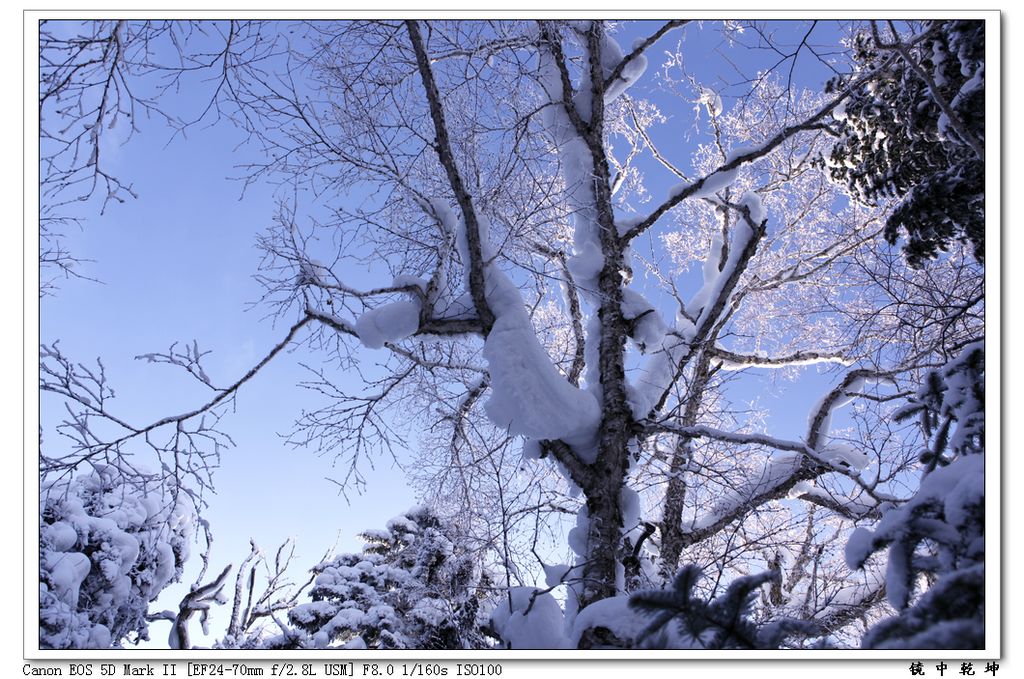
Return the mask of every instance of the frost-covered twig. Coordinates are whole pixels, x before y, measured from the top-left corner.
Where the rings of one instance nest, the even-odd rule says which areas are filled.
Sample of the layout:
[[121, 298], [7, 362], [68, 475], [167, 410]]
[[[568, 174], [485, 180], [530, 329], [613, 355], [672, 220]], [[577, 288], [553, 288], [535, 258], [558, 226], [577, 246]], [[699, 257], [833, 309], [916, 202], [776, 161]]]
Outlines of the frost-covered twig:
[[[222, 447], [231, 444], [231, 438], [217, 428], [221, 414], [217, 408], [234, 395], [293, 340], [298, 331], [313, 319], [305, 317], [293, 325], [284, 338], [263, 358], [238, 379], [204, 404], [181, 414], [163, 417], [144, 425], [135, 425], [111, 412], [106, 404], [115, 394], [107, 384], [102, 362], [98, 362], [98, 371], [73, 362], [62, 354], [57, 343], [41, 346], [40, 390], [66, 399], [65, 408], [70, 418], [57, 428], [73, 444], [72, 452], [56, 455], [40, 455], [42, 474], [70, 474], [83, 465], [102, 461], [116, 466], [124, 473], [140, 475], [125, 446], [138, 440], [153, 449], [161, 463], [162, 473], [173, 477], [180, 488], [189, 492], [187, 478], [195, 481], [201, 490], [208, 487]], [[152, 358], [181, 365], [208, 385], [212, 385], [197, 366], [199, 353], [183, 356], [173, 355], [164, 359]], [[154, 437], [164, 426], [169, 429], [167, 443], [159, 443]], [[116, 425], [118, 433], [109, 436], [101, 423]]]
[[569, 382], [575, 386], [579, 386], [579, 380], [585, 367], [585, 336], [583, 324], [583, 315], [580, 300], [580, 293], [568, 264], [565, 252], [561, 250], [556, 250], [540, 243], [536, 243], [532, 246], [539, 252], [557, 260], [561, 269], [565, 288], [565, 296], [569, 309], [569, 315], [572, 327], [574, 343], [573, 362], [568, 374]]
[[177, 349], [179, 343], [172, 344], [166, 353], [148, 353], [136, 356], [136, 360], [145, 360], [151, 363], [164, 363], [180, 366], [198, 380], [215, 391], [219, 391], [213, 384], [202, 366], [202, 358], [212, 351], [200, 351], [197, 340], [193, 340], [191, 344], [186, 343], [183, 351]]

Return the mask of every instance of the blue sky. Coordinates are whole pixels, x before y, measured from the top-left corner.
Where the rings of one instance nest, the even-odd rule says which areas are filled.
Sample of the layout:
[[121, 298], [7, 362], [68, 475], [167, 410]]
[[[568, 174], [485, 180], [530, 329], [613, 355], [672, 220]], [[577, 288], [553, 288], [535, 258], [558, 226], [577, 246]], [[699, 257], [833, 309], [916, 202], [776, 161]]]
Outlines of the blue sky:
[[[141, 424], [194, 407], [210, 398], [208, 390], [176, 367], [133, 360], [138, 354], [166, 351], [172, 342], [198, 340], [201, 350], [212, 350], [204, 366], [215, 384], [231, 384], [282, 339], [291, 321], [273, 323], [264, 307], [251, 307], [262, 291], [252, 277], [261, 259], [254, 240], [271, 222], [275, 204], [271, 190], [259, 186], [240, 199], [241, 183], [230, 179], [250, 151], [237, 148], [242, 136], [230, 126], [196, 127], [187, 138], [168, 143], [170, 129], [151, 124], [125, 145], [117, 147], [111, 169], [132, 181], [139, 199], [108, 207], [103, 216], [90, 204], [81, 230], [69, 230], [67, 246], [85, 262], [79, 270], [100, 282], [72, 279], [59, 281], [60, 292], [41, 301], [40, 337], [44, 343], [58, 338], [65, 354], [87, 364], [101, 357], [117, 396], [111, 408], [129, 422]], [[224, 455], [215, 477], [216, 495], [206, 497], [210, 506], [204, 513], [215, 531], [210, 571], [217, 572], [229, 562], [238, 565], [249, 551], [249, 537], [270, 553], [288, 537], [296, 537], [299, 560], [292, 576], [298, 580], [338, 538], [340, 551], [358, 550], [357, 531], [378, 527], [416, 502], [390, 458], [375, 460], [376, 471], [363, 464], [367, 479], [366, 493], [349, 492], [347, 502], [327, 478], [344, 476], [332, 458], [288, 446], [283, 439], [302, 409], [321, 402], [295, 386], [305, 373], [299, 361], [316, 364], [323, 358], [301, 348], [279, 356], [238, 394], [237, 411], [224, 418], [223, 428], [237, 444]], [[158, 606], [174, 608], [184, 592], [183, 585], [168, 590]], [[42, 399], [43, 428], [54, 423], [53, 401]], [[152, 629], [160, 644], [165, 643], [166, 623], [155, 623]], [[49, 434], [45, 443], [57, 444], [57, 436]], [[357, 284], [364, 276], [353, 270]]]

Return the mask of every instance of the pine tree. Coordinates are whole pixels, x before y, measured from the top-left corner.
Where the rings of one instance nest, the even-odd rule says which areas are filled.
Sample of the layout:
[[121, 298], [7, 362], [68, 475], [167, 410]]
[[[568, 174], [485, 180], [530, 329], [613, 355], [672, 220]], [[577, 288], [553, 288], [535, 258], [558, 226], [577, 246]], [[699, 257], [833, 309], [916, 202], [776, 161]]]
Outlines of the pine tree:
[[703, 574], [699, 566], [690, 564], [680, 569], [669, 589], [639, 592], [631, 596], [629, 604], [633, 609], [653, 616], [653, 620], [641, 634], [639, 640], [648, 647], [674, 648], [685, 647], [705, 649], [777, 649], [787, 636], [794, 633], [809, 634], [815, 630], [812, 625], [793, 620], [784, 620], [766, 624], [755, 623], [753, 610], [757, 589], [779, 578], [779, 571], [770, 570], [756, 575], [735, 578], [721, 596], [706, 601], [697, 594], [696, 587]]
[[[905, 503], [886, 512], [874, 530], [857, 528], [846, 547], [849, 566], [859, 569], [875, 551], [889, 547], [886, 580], [887, 598], [898, 614], [875, 625], [862, 640], [864, 648], [984, 648], [984, 444], [984, 345], [979, 341], [964, 348], [956, 358], [930, 374], [915, 399], [897, 414], [898, 419], [920, 413], [925, 432], [930, 434], [930, 446], [920, 455], [925, 474], [917, 493]], [[927, 589], [922, 594], [916, 591], [927, 582]]]
[[978, 262], [984, 261], [985, 26], [983, 21], [928, 21], [917, 36], [905, 41], [898, 37], [882, 38], [876, 26], [873, 35], [861, 34], [855, 38], [853, 55], [857, 71], [851, 76], [832, 79], [827, 89], [834, 92], [875, 68], [879, 73], [854, 90], [836, 114], [839, 138], [826, 161], [833, 180], [846, 184], [854, 198], [871, 206], [893, 197], [899, 201], [886, 223], [885, 235], [890, 244], [905, 236], [904, 252], [910, 265], [918, 267], [957, 241], [971, 245]]
[[482, 606], [487, 600], [489, 577], [472, 556], [459, 547], [450, 526], [445, 525], [430, 509], [417, 508], [389, 521], [385, 530], [368, 530], [360, 536], [367, 542], [359, 554], [343, 554], [317, 567], [318, 576], [310, 594], [312, 601], [295, 607], [289, 614], [289, 620], [297, 629], [275, 643], [291, 646], [399, 649], [466, 649], [491, 647], [491, 643], [480, 629], [486, 624], [487, 613]]

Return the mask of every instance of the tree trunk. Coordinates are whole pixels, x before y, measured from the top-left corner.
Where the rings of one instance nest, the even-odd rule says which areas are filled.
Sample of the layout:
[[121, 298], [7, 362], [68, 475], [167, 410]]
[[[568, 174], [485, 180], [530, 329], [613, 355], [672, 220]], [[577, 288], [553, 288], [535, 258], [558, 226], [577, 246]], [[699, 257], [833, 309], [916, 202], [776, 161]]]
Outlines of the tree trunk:
[[[693, 453], [692, 439], [686, 437], [679, 437], [672, 457], [661, 525], [661, 558], [660, 571], [666, 582], [670, 581], [676, 572], [683, 545], [683, 535], [681, 520], [687, 488], [686, 471], [691, 462]], [[697, 362], [693, 379], [689, 389], [681, 424], [687, 428], [697, 423], [704, 392], [711, 375], [709, 368], [710, 359], [707, 352], [702, 352]]]

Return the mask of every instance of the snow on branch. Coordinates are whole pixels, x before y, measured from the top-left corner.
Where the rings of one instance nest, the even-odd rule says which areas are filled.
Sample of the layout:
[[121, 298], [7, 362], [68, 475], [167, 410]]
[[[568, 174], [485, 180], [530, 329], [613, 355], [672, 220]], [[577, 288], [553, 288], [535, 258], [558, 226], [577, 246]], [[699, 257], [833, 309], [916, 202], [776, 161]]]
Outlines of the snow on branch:
[[604, 87], [606, 91], [611, 89], [615, 82], [630, 68], [634, 61], [646, 61], [642, 54], [670, 30], [684, 26], [691, 22], [688, 20], [669, 20], [654, 33], [646, 38], [639, 39], [634, 43], [632, 51], [620, 60], [605, 79]]
[[826, 607], [815, 615], [814, 622], [819, 628], [822, 634], [834, 633], [859, 619], [863, 620], [867, 617], [870, 610], [884, 601], [886, 594], [885, 579], [876, 573], [871, 573], [866, 582], [850, 585], [838, 591]]
[[839, 497], [834, 493], [812, 485], [808, 482], [798, 484], [791, 489], [790, 496], [830, 510], [850, 520], [877, 519], [882, 516], [882, 505], [869, 496], [870, 503], [849, 497]]
[[630, 398], [634, 416], [639, 420], [649, 419], [665, 405], [674, 384], [678, 382], [691, 359], [698, 353], [715, 329], [728, 315], [727, 308], [738, 284], [766, 231], [767, 220], [759, 198], [754, 192], [746, 192], [738, 204], [725, 204], [740, 214], [742, 221], [734, 226], [727, 260], [720, 270], [712, 263], [721, 253], [721, 245], [713, 243], [706, 260], [704, 271], [705, 279], [704, 286], [676, 318], [676, 331], [665, 335], [660, 346], [656, 348], [641, 369], [641, 375], [632, 386]]
[[215, 604], [224, 604], [227, 600], [224, 594], [223, 589], [232, 566], [228, 564], [220, 574], [211, 582], [195, 588], [182, 599], [179, 605], [179, 610], [175, 617], [168, 642], [171, 649], [190, 649], [191, 645], [188, 624], [193, 615], [199, 613], [204, 632], [208, 631], [209, 610]]
[[864, 369], [856, 369], [849, 372], [837, 386], [827, 393], [812, 411], [808, 421], [808, 432], [806, 438], [807, 444], [811, 449], [820, 450], [828, 436], [831, 425], [831, 419], [834, 411], [848, 404], [861, 395], [865, 388], [871, 384], [894, 384], [891, 373]]
[[724, 370], [739, 370], [749, 367], [771, 368], [775, 369], [824, 363], [838, 363], [844, 365], [849, 365], [849, 361], [840, 354], [836, 353], [813, 351], [798, 351], [786, 356], [770, 357], [757, 354], [738, 354], [719, 347], [712, 347], [708, 351], [713, 359], [717, 359], [718, 365]]
[[[553, 84], [545, 83], [548, 89], [547, 94], [552, 105], [559, 105], [567, 117], [577, 135], [584, 138], [587, 134], [588, 128], [587, 123], [581, 118], [573, 101], [575, 93], [572, 84], [561, 43], [559, 38], [548, 21], [539, 22], [542, 42], [547, 48], [548, 66], [553, 65], [557, 70], [557, 89]], [[549, 76], [547, 80], [555, 80]]]
[[[783, 451], [782, 455], [767, 458], [760, 474], [754, 476], [749, 484], [721, 500], [702, 517], [695, 520], [683, 533], [680, 539], [682, 549], [712, 537], [728, 525], [743, 518], [767, 502], [793, 496], [818, 504], [832, 504], [819, 496], [803, 497], [814, 493], [803, 485], [827, 473], [839, 473], [853, 480], [878, 504], [880, 500], [873, 490], [856, 477], [859, 472], [840, 462], [834, 462], [803, 442], [783, 439], [760, 433], [729, 432], [704, 425], [681, 427], [663, 423], [648, 425], [648, 431], [660, 431], [690, 438], [707, 438], [743, 445], [757, 445]], [[859, 501], [849, 509], [856, 514], [863, 503]]]
[[540, 243], [534, 243], [532, 247], [542, 254], [557, 260], [562, 271], [563, 282], [565, 288], [564, 292], [572, 325], [574, 344], [573, 362], [568, 373], [569, 382], [575, 386], [579, 386], [579, 381], [585, 366], [585, 337], [583, 325], [583, 314], [580, 302], [580, 292], [572, 273], [565, 252], [561, 250], [556, 250]]
[[628, 241], [638, 237], [660, 219], [664, 214], [683, 201], [692, 197], [699, 197], [724, 187], [732, 181], [733, 173], [745, 164], [761, 158], [790, 138], [801, 132], [818, 129], [821, 120], [833, 110], [846, 95], [844, 94], [801, 123], [789, 126], [781, 130], [773, 137], [758, 147], [730, 155], [729, 159], [714, 171], [688, 184], [681, 186], [674, 190], [666, 200], [645, 218], [637, 223], [624, 234], [623, 238]]
[[600, 406], [593, 393], [574, 386], [560, 372], [537, 337], [517, 289], [497, 271], [493, 277], [506, 289], [503, 294], [490, 296], [498, 314], [484, 345], [483, 355], [487, 359], [492, 385], [492, 394], [485, 408], [492, 421], [509, 432], [537, 439], [562, 439], [571, 444], [586, 447], [601, 418]]
[[[430, 318], [420, 322], [418, 326], [414, 331], [400, 337], [419, 335], [451, 336], [456, 335], [482, 335], [483, 329], [479, 319], [446, 319]], [[309, 319], [316, 320], [342, 334], [363, 340], [358, 329], [358, 323], [353, 324], [333, 314], [321, 311], [311, 307], [306, 307], [306, 314]], [[403, 350], [393, 342], [392, 337], [398, 331], [391, 331], [386, 322], [380, 337], [384, 338], [378, 346], [366, 345], [372, 348], [385, 347], [409, 358], [413, 358], [410, 352]], [[374, 323], [382, 321], [379, 317]]]
[[705, 425], [697, 425], [685, 427], [679, 427], [666, 423], [652, 423], [647, 426], [648, 431], [658, 431], [677, 434], [691, 438], [707, 438], [734, 443], [748, 445], [759, 445], [783, 451], [794, 452], [809, 456], [817, 460], [812, 449], [802, 442], [782, 439], [765, 434], [753, 433], [729, 432]]

